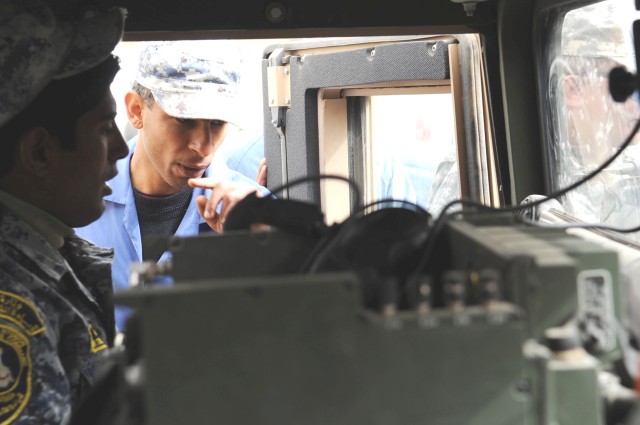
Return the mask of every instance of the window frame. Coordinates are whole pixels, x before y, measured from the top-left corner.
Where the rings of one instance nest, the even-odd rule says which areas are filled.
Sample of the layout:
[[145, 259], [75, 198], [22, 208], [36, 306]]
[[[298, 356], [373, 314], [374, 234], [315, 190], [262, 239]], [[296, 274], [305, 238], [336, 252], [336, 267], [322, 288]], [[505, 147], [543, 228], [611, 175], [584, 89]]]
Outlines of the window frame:
[[[479, 34], [418, 38], [414, 40], [383, 44], [344, 46], [337, 48], [338, 53], [344, 53], [350, 50], [370, 53], [381, 46], [397, 45], [416, 41], [436, 43], [442, 42], [446, 45], [448, 57], [446, 66], [450, 75], [445, 79], [406, 78], [406, 69], [392, 68], [388, 74], [393, 76], [383, 81], [372, 80], [361, 84], [322, 84], [332, 78], [318, 78], [322, 81], [303, 82], [303, 87], [296, 88], [296, 69], [307, 67], [315, 55], [332, 54], [330, 47], [319, 52], [293, 49], [287, 51], [292, 85], [290, 106], [287, 110], [287, 120], [295, 122], [293, 128], [287, 123], [286, 138], [288, 182], [300, 176], [322, 173], [339, 174], [349, 178], [348, 168], [330, 165], [333, 154], [339, 150], [334, 146], [324, 144], [326, 140], [346, 142], [348, 133], [346, 101], [341, 100], [345, 93], [353, 94], [355, 90], [374, 90], [378, 93], [388, 90], [395, 92], [423, 87], [449, 86], [454, 98], [455, 116], [458, 151], [458, 172], [461, 179], [462, 197], [479, 201], [492, 206], [499, 206], [503, 201], [495, 152], [483, 60]], [[321, 203], [328, 222], [338, 221], [350, 213], [350, 207], [338, 207], [339, 213], [327, 212], [325, 207], [329, 202], [328, 192], [332, 201], [349, 190], [343, 182], [324, 181], [306, 188], [292, 188], [290, 193], [293, 199]], [[282, 181], [280, 154], [281, 144], [271, 125], [271, 111], [268, 105], [269, 97], [268, 92], [265, 96], [265, 152], [270, 165], [269, 186], [278, 186]], [[295, 108], [305, 108], [303, 121], [297, 118], [290, 120], [288, 115], [296, 113]], [[342, 147], [343, 163], [348, 156], [347, 149]], [[465, 44], [465, 49], [460, 49], [459, 43]], [[459, 56], [469, 54], [462, 61]], [[462, 75], [467, 71], [474, 75]], [[266, 76], [267, 59], [264, 64]]]

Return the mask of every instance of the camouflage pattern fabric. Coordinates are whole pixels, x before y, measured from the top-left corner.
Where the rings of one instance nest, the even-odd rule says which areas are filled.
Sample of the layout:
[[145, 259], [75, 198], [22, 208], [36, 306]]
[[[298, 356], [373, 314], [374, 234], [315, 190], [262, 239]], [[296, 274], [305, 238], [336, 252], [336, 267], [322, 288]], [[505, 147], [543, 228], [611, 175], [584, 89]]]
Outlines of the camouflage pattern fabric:
[[633, 2], [629, 1], [605, 1], [570, 11], [563, 20], [561, 52], [563, 56], [594, 57], [608, 58], [625, 65], [629, 68], [635, 68], [634, 62], [630, 60], [634, 55], [631, 29], [635, 13]]
[[4, 125], [20, 112], [25, 109], [50, 81], [69, 77], [91, 68], [107, 58], [121, 38], [124, 26], [125, 10], [113, 6], [107, 10], [101, 10], [89, 2], [75, 7], [65, 7], [64, 1], [45, 2], [41, 0], [1, 0], [0, 5], [0, 100], [0, 126]]
[[[55, 250], [37, 233], [11, 212], [0, 205], [0, 424], [60, 424], [67, 423], [74, 408], [94, 382], [97, 366], [112, 344], [115, 331], [111, 298], [111, 262], [113, 251], [99, 248], [75, 236], [69, 239], [60, 251]], [[82, 282], [92, 284], [86, 287]]]
[[145, 47], [140, 56], [138, 72], [136, 78], [138, 83], [151, 91], [155, 100], [168, 115], [185, 119], [199, 119], [220, 120], [238, 125], [239, 121], [239, 107], [236, 97], [238, 89], [239, 75], [231, 60], [224, 59], [220, 53], [212, 51], [210, 46], [189, 42], [165, 42], [158, 44], [151, 44]]

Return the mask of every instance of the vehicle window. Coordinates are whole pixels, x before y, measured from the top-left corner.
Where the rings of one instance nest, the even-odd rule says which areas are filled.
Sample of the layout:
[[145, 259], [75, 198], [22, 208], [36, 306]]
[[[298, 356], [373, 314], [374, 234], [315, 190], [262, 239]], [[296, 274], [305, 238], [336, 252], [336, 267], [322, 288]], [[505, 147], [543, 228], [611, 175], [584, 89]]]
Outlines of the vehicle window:
[[[608, 91], [608, 74], [614, 67], [624, 66], [635, 73], [635, 60], [632, 37], [632, 21], [639, 18], [632, 1], [609, 0], [569, 11], [559, 18], [554, 41], [548, 49], [556, 55], [551, 58], [546, 96], [548, 100], [552, 117], [551, 175], [553, 190], [565, 187], [589, 173], [612, 155], [628, 136], [639, 115], [637, 96], [623, 103], [614, 102]], [[640, 224], [640, 147], [635, 140], [616, 162], [589, 182], [566, 195], [562, 201], [565, 212], [585, 222], [600, 222], [619, 227], [630, 227]]]
[[419, 95], [404, 95], [372, 96], [370, 104], [371, 124], [372, 167], [368, 180], [373, 186], [373, 193], [368, 196], [365, 202], [388, 198], [410, 201], [426, 209], [438, 210], [446, 203], [459, 197], [460, 187], [459, 178], [444, 180], [450, 172], [455, 172], [457, 168], [452, 98], [451, 94], [421, 94]]
[[[343, 175], [358, 183], [362, 190], [360, 202], [366, 205], [381, 201], [403, 201], [420, 206], [435, 215], [449, 202], [460, 197], [460, 179], [458, 173], [458, 153], [456, 147], [456, 132], [454, 106], [449, 80], [439, 84], [419, 86], [415, 81], [413, 87], [359, 88], [342, 90], [343, 100], [324, 100], [322, 127], [324, 132], [331, 128], [331, 132], [320, 139], [322, 172]], [[327, 209], [328, 218], [338, 221], [344, 219], [350, 212], [350, 194], [344, 184], [328, 182], [323, 190], [324, 198], [323, 204], [331, 202]], [[404, 202], [383, 202], [384, 206], [401, 206]]]
[[[383, 200], [407, 201], [428, 210], [434, 216], [438, 216], [445, 205], [461, 196], [494, 205], [493, 199], [484, 195], [496, 187], [495, 179], [489, 182], [494, 169], [491, 136], [481, 119], [487, 117], [484, 107], [481, 64], [477, 64], [478, 71], [474, 75], [477, 86], [465, 85], [461, 76], [476, 72], [470, 65], [463, 69], [458, 61], [464, 49], [466, 55], [480, 48], [479, 38], [460, 36], [448, 45], [447, 78], [431, 79], [418, 76], [397, 81], [374, 81], [342, 87], [335, 81], [336, 86], [323, 88], [318, 95], [320, 172], [349, 177], [363, 189], [360, 201], [366, 205]], [[321, 189], [321, 203], [330, 222], [343, 220], [349, 213], [354, 200], [342, 183], [327, 182]], [[368, 70], [360, 55], [341, 57], [342, 63], [356, 64]], [[465, 119], [472, 121], [477, 132], [466, 133]], [[393, 69], [399, 59], [384, 61]], [[384, 206], [399, 206], [403, 202], [388, 203]], [[412, 64], [414, 57], [402, 59]], [[464, 105], [472, 105], [476, 106], [464, 111]], [[472, 178], [474, 191], [469, 190]], [[475, 59], [465, 56], [469, 63]], [[408, 48], [397, 43], [396, 47]]]

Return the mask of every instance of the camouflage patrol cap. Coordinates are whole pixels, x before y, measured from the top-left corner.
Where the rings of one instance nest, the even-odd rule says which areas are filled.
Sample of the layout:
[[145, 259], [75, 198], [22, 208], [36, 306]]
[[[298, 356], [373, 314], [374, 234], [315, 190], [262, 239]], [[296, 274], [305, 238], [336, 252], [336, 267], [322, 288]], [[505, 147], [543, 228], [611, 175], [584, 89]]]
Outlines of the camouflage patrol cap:
[[633, 50], [632, 31], [632, 22], [639, 17], [632, 0], [609, 0], [576, 9], [567, 13], [562, 24], [562, 52], [563, 56], [596, 57], [608, 58], [635, 69], [635, 55]]
[[215, 44], [195, 41], [166, 42], [147, 45], [141, 53], [136, 81], [151, 91], [155, 100], [165, 113], [178, 118], [220, 120], [238, 125], [238, 107], [236, 98], [239, 81], [239, 73], [233, 60], [217, 49]]
[[[82, 12], [70, 13], [66, 3], [61, 1], [46, 3], [41, 0], [1, 0], [0, 5], [0, 100], [0, 126], [4, 125], [20, 112], [26, 108], [48, 83], [55, 79], [62, 79], [82, 72], [95, 66], [107, 58], [122, 36], [124, 24], [125, 10], [113, 6], [103, 11], [96, 7], [91, 9], [74, 8]], [[87, 2], [81, 2], [84, 7]]]

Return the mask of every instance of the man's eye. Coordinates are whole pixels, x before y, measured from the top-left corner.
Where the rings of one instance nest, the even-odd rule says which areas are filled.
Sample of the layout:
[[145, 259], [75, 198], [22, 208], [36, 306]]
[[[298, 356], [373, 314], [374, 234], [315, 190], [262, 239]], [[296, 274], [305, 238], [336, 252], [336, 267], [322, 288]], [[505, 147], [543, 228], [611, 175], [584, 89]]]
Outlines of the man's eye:
[[105, 134], [111, 134], [115, 131], [119, 131], [115, 121], [112, 121], [110, 122], [102, 128], [102, 132]]
[[226, 122], [221, 120], [211, 120], [210, 123], [211, 126], [222, 126], [226, 124]]
[[184, 125], [190, 125], [194, 124], [195, 120], [191, 119], [180, 118], [176, 118], [177, 122]]

